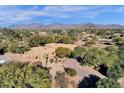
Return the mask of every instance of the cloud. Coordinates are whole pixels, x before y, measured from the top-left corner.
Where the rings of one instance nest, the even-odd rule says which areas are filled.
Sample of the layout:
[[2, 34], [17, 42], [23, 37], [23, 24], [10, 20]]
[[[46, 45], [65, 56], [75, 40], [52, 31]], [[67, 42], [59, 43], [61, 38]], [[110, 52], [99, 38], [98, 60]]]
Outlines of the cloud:
[[80, 6], [74, 5], [76, 6], [0, 6], [0, 21], [3, 23], [0, 23], [1, 24], [11, 23], [26, 22], [34, 20], [36, 18], [41, 17], [39, 18], [45, 17], [49, 18], [45, 20], [56, 20], [61, 19], [61, 20], [65, 19], [69, 20], [67, 19], [78, 19], [87, 18], [92, 19], [90, 18], [95, 18], [100, 15], [105, 14], [109, 14], [110, 12], [119, 13], [123, 13], [124, 11], [124, 6]]

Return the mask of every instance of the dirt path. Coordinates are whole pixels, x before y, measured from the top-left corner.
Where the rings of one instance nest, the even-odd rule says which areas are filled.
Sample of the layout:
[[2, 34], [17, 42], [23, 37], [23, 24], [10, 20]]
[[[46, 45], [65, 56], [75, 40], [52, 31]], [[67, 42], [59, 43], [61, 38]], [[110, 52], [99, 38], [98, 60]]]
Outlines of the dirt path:
[[86, 66], [82, 66], [74, 59], [67, 59], [63, 64], [62, 62], [56, 63], [49, 63], [48, 62], [47, 67], [52, 68], [50, 70], [50, 74], [51, 74], [53, 79], [54, 79], [54, 75], [55, 77], [57, 71], [65, 72], [64, 71], [64, 67], [67, 67], [72, 68], [76, 70], [77, 74], [76, 76], [70, 78], [70, 80], [73, 80], [77, 83], [85, 77], [88, 77], [89, 75], [93, 75], [97, 76], [101, 78], [107, 78], [105, 76], [101, 74], [97, 71], [92, 68], [93, 67]]
[[[75, 81], [77, 82], [86, 76], [93, 75], [95, 75], [101, 78], [107, 78], [105, 76], [99, 73], [99, 72], [88, 66], [82, 66], [74, 59], [69, 59], [65, 62], [64, 67], [67, 67], [72, 68], [76, 70], [78, 76], [78, 80]], [[76, 78], [77, 80], [77, 77]]]

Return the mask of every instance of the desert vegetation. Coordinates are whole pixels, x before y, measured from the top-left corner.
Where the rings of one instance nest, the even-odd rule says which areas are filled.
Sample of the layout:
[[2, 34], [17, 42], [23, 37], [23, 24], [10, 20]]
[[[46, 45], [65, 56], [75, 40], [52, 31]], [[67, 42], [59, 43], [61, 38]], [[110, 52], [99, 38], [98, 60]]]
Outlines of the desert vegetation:
[[52, 82], [51, 77], [49, 73], [48, 69], [42, 67], [42, 65], [38, 63], [31, 64], [27, 63], [13, 62], [6, 64], [0, 66], [0, 79], [1, 79], [0, 83], [0, 87], [3, 88], [37, 88], [35, 87], [40, 88], [47, 88], [51, 87]]
[[[6, 60], [2, 59], [1, 61], [5, 61], [5, 63], [0, 64], [0, 87], [37, 87], [43, 88], [54, 87], [62, 87], [60, 88], [69, 87], [81, 87], [79, 88], [88, 87], [99, 87], [103, 88], [110, 87], [110, 88], [117, 87], [122, 87], [118, 82], [120, 78], [124, 78], [124, 29], [96, 29], [98, 28], [93, 29], [89, 28], [85, 29], [33, 29], [13, 29], [5, 28], [0, 30], [0, 58], [5, 56]], [[93, 75], [93, 71], [88, 77], [85, 75], [89, 70], [88, 66], [94, 70], [98, 73], [97, 76]], [[73, 62], [71, 61], [76, 62], [76, 67], [72, 67]], [[85, 68], [84, 72], [79, 71], [80, 68]], [[11, 59], [7, 60], [11, 55], [15, 55]], [[92, 77], [94, 80], [90, 86], [89, 82], [92, 81]], [[66, 63], [68, 59], [73, 59], [67, 63]], [[20, 62], [19, 60], [23, 60], [25, 62]], [[84, 73], [82, 74], [79, 73]]]

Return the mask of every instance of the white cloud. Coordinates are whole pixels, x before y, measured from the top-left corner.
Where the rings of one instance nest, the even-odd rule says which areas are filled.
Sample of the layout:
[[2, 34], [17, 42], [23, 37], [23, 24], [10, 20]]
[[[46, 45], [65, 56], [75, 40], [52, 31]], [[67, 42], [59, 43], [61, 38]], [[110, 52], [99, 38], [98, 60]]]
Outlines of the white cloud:
[[78, 6], [74, 5], [76, 6], [46, 6], [42, 7], [38, 6], [32, 6], [31, 8], [27, 9], [21, 8], [21, 5], [20, 8], [16, 8], [19, 6], [0, 6], [0, 21], [4, 23], [16, 23], [16, 22], [32, 20], [36, 17], [39, 17], [46, 16], [52, 19], [67, 19], [71, 18], [69, 19], [84, 18], [93, 18], [97, 17], [97, 16], [105, 13], [116, 12], [120, 13], [124, 12], [124, 6], [116, 6], [118, 7], [114, 6]]

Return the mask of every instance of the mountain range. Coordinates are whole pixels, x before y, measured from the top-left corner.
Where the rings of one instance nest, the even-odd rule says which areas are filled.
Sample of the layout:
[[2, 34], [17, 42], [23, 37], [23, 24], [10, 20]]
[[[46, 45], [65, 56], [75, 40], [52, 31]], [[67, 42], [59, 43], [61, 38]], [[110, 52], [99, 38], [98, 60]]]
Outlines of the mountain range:
[[20, 24], [12, 25], [8, 28], [15, 29], [85, 29], [89, 28], [96, 29], [124, 29], [124, 25], [114, 24], [105, 24], [107, 25], [103, 24], [99, 24], [89, 23], [75, 24], [63, 24], [57, 23], [45, 25], [46, 24], [36, 23], [32, 23], [28, 24]]

